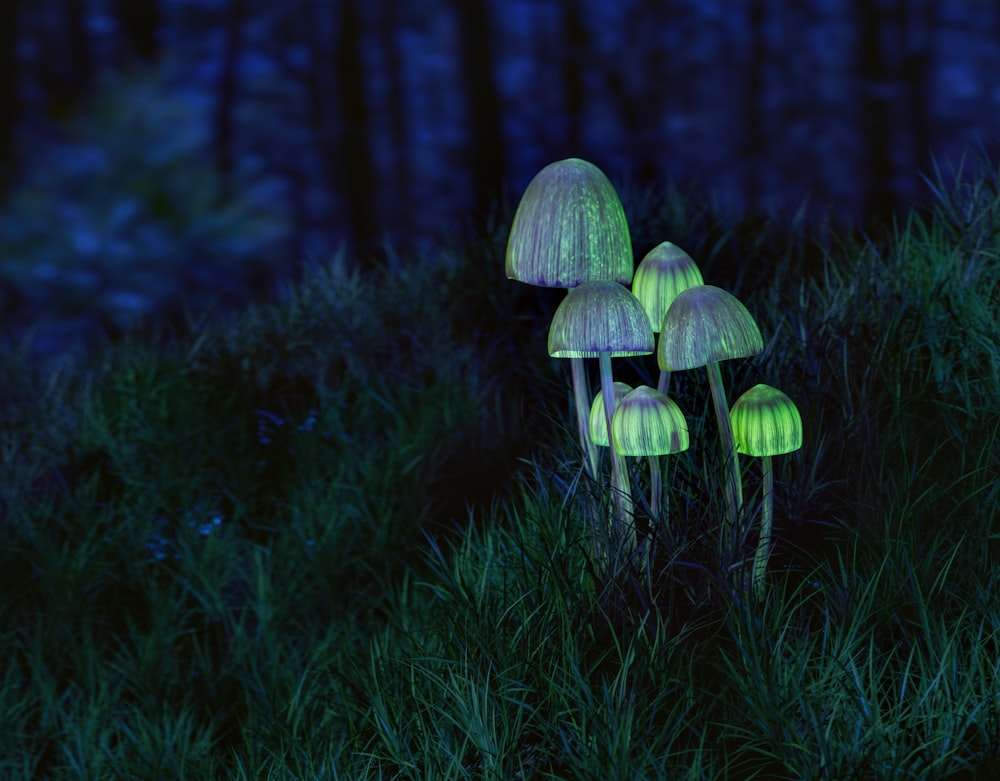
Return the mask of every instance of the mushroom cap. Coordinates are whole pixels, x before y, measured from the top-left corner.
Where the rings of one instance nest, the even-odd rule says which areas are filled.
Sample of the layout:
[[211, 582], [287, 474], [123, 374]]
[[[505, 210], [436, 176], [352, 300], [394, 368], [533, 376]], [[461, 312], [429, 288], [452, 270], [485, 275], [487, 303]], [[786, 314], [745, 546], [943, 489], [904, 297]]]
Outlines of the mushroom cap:
[[648, 317], [642, 305], [629, 290], [616, 282], [592, 281], [571, 288], [554, 313], [548, 335], [548, 350], [551, 357], [580, 358], [597, 357], [602, 353], [610, 353], [612, 357], [632, 356], [650, 354], [654, 349], [654, 337]]
[[696, 368], [723, 360], [747, 357], [763, 351], [763, 340], [759, 329], [748, 310], [735, 296], [720, 288], [709, 285], [696, 285], [680, 292], [670, 306], [663, 318], [657, 353], [659, 369], [672, 371]]
[[783, 392], [765, 384], [757, 384], [741, 395], [732, 406], [730, 415], [737, 452], [754, 457], [772, 456], [792, 452], [801, 448], [803, 433], [800, 414], [794, 402]]
[[623, 207], [615, 189], [603, 172], [591, 163], [577, 158], [570, 158], [549, 164], [532, 179], [521, 198], [513, 220], [506, 251], [505, 269], [507, 277], [537, 286], [570, 288], [586, 281], [600, 280], [613, 281], [626, 285], [631, 282], [634, 266], [630, 235]]
[[612, 421], [612, 435], [616, 451], [625, 456], [655, 456], [685, 451], [689, 446], [689, 434], [686, 420], [679, 406], [666, 395], [648, 386], [641, 385], [625, 395], [616, 408]]
[[684, 251], [669, 241], [665, 241], [655, 247], [644, 256], [635, 272], [632, 284], [632, 292], [643, 303], [655, 332], [659, 332], [664, 315], [679, 293], [692, 286], [705, 284], [701, 272], [690, 256]]
[[[599, 446], [608, 447], [609, 443], [606, 419], [603, 401], [603, 391], [598, 391], [592, 403], [589, 420], [590, 437], [592, 442]], [[625, 382], [614, 381], [613, 385], [616, 407], [622, 398], [633, 389]]]

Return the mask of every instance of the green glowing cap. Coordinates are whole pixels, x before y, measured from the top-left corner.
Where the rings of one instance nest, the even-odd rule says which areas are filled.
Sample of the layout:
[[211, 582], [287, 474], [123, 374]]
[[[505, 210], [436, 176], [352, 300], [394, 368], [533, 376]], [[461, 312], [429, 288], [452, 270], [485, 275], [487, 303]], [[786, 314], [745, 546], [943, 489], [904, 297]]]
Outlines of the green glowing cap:
[[634, 264], [629, 232], [622, 204], [613, 186], [601, 170], [589, 162], [574, 157], [547, 165], [530, 182], [521, 199], [514, 217], [507, 246], [505, 268], [507, 277], [537, 286], [571, 288], [585, 281], [606, 280], [626, 285], [631, 282]]
[[641, 303], [628, 289], [615, 282], [594, 282], [583, 283], [570, 289], [554, 313], [548, 335], [548, 349], [550, 356], [564, 358], [596, 358], [602, 353], [610, 353], [612, 357], [633, 356], [649, 354], [654, 351], [654, 337], [648, 317]]
[[663, 319], [657, 354], [658, 365], [661, 370], [672, 371], [696, 368], [720, 361], [751, 356], [763, 351], [763, 340], [758, 327], [747, 309], [735, 296], [715, 286], [697, 285], [680, 292], [668, 309]]
[[800, 414], [794, 402], [781, 391], [765, 384], [758, 384], [748, 390], [738, 398], [731, 408], [730, 415], [737, 452], [756, 457], [772, 456], [792, 452], [801, 448], [803, 432]]
[[[589, 418], [590, 436], [593, 443], [604, 448], [609, 446], [607, 426], [603, 401], [603, 391], [598, 391], [592, 404]], [[623, 397], [632, 390], [631, 386], [623, 382], [614, 381], [613, 385], [616, 407]]]
[[625, 395], [616, 408], [612, 421], [612, 434], [616, 451], [625, 456], [655, 456], [685, 451], [689, 446], [689, 432], [684, 415], [676, 403], [666, 395], [648, 386], [642, 385]]
[[690, 256], [680, 248], [670, 242], [662, 242], [645, 255], [636, 270], [632, 284], [632, 291], [644, 306], [650, 319], [654, 332], [659, 332], [663, 318], [670, 305], [681, 291], [693, 286], [704, 284], [702, 274]]

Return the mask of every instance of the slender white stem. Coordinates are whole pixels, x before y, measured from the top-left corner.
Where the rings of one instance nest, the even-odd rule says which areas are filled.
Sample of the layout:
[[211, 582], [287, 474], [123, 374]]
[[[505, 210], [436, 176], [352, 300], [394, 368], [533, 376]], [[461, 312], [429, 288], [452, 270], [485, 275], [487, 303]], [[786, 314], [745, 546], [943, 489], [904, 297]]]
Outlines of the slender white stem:
[[731, 557], [735, 556], [738, 537], [738, 523], [743, 501], [740, 471], [730, 416], [718, 362], [714, 362], [705, 366], [708, 374], [712, 398], [715, 409], [723, 453], [726, 463], [725, 495], [727, 510], [727, 524], [723, 534], [724, 553]]
[[598, 451], [590, 436], [589, 426], [590, 402], [590, 390], [585, 370], [583, 358], [574, 357], [570, 359], [571, 365], [571, 373], [576, 411], [578, 434], [585, 457], [585, 462], [589, 476], [592, 480], [596, 477], [598, 469]]
[[764, 593], [764, 578], [770, 553], [773, 512], [773, 475], [772, 460], [770, 456], [763, 456], [762, 461], [763, 493], [763, 501], [760, 532], [759, 540], [754, 559], [753, 581], [757, 597], [762, 600]]
[[612, 467], [612, 490], [619, 527], [618, 536], [621, 540], [624, 532], [628, 541], [628, 552], [635, 549], [635, 533], [632, 519], [633, 511], [630, 482], [624, 458], [615, 450], [612, 432], [612, 417], [616, 408], [610, 358], [610, 352], [600, 352], [599, 359], [601, 382]]
[[671, 372], [670, 370], [661, 370], [658, 377], [657, 390], [666, 395], [668, 390], [670, 380]]
[[652, 455], [648, 457], [650, 476], [650, 504], [651, 524], [659, 523], [662, 519], [660, 517], [660, 505], [662, 490], [662, 479], [659, 461], [659, 456]]

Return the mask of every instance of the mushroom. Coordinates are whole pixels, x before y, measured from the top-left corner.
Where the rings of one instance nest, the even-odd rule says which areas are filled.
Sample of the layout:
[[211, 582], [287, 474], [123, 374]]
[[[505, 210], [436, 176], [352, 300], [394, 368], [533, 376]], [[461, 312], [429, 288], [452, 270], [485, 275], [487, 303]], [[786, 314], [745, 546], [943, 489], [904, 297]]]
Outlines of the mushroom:
[[[639, 263], [632, 282], [632, 292], [642, 303], [650, 319], [654, 333], [659, 333], [665, 313], [680, 292], [692, 286], [705, 284], [701, 272], [690, 256], [685, 251], [668, 241], [664, 241], [648, 252]], [[666, 394], [669, 381], [670, 370], [661, 370], [656, 390]]]
[[[583, 282], [569, 291], [554, 313], [548, 336], [548, 350], [551, 357], [572, 358], [598, 357], [608, 439], [612, 442], [612, 422], [615, 406], [611, 357], [648, 355], [654, 351], [654, 337], [648, 317], [640, 302], [626, 287], [614, 282]], [[611, 447], [612, 487], [619, 521], [623, 526], [631, 512], [631, 490], [622, 456]]]
[[773, 511], [773, 474], [771, 457], [795, 451], [801, 448], [803, 434], [801, 416], [794, 402], [783, 392], [765, 384], [757, 384], [742, 394], [733, 405], [730, 414], [736, 450], [738, 453], [761, 458], [763, 494], [759, 540], [754, 559], [753, 582], [758, 598], [763, 597], [763, 580], [770, 552]]
[[623, 456], [648, 456], [650, 472], [650, 516], [655, 519], [659, 517], [659, 503], [662, 492], [662, 481], [658, 457], [688, 450], [689, 444], [689, 434], [686, 420], [679, 406], [666, 395], [648, 386], [642, 385], [627, 393], [622, 399], [615, 410], [612, 422], [612, 433], [615, 450]]
[[719, 361], [752, 356], [763, 350], [763, 340], [758, 327], [747, 309], [736, 297], [726, 291], [712, 285], [697, 285], [680, 292], [668, 309], [662, 321], [657, 353], [659, 369], [671, 371], [706, 367], [723, 451], [728, 466], [725, 486], [728, 526], [724, 531], [724, 543], [730, 552], [735, 550], [735, 534], [742, 502], [742, 490], [738, 458], [735, 448], [728, 407], [719, 367]]
[[[625, 285], [631, 282], [634, 263], [629, 232], [622, 204], [613, 186], [601, 170], [588, 162], [575, 157], [550, 163], [535, 175], [523, 194], [514, 217], [506, 249], [505, 270], [507, 278], [538, 286], [571, 288], [588, 281], [612, 281]], [[597, 475], [597, 450], [587, 434], [587, 414], [590, 394], [582, 358], [572, 358], [571, 369], [579, 437], [591, 478]]]

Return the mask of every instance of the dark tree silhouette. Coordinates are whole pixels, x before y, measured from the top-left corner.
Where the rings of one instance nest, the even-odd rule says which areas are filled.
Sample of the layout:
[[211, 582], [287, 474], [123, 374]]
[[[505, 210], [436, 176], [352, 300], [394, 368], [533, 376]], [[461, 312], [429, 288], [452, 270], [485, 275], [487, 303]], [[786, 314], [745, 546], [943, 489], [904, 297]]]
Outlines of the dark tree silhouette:
[[378, 31], [380, 45], [386, 55], [387, 106], [390, 143], [392, 147], [391, 159], [398, 198], [393, 211], [392, 226], [395, 236], [405, 239], [411, 235], [410, 205], [412, 198], [412, 176], [410, 162], [409, 137], [407, 129], [407, 99], [402, 46], [398, 44], [397, 34], [404, 23], [398, 4], [391, 1], [381, 5], [382, 16]]
[[910, 0], [905, 13], [905, 23], [900, 26], [901, 34], [902, 64], [900, 76], [904, 83], [905, 95], [905, 125], [909, 130], [912, 147], [911, 154], [912, 166], [908, 173], [911, 180], [910, 191], [916, 193], [916, 178], [918, 170], [927, 174], [931, 172], [932, 122], [929, 105], [931, 84], [934, 66], [930, 32], [935, 28], [936, 17], [935, 4], [929, 0]]
[[19, 4], [18, 0], [5, 0], [0, 6], [0, 198], [6, 190], [12, 174], [14, 128], [19, 114], [18, 87], [18, 68], [16, 52]]
[[129, 58], [136, 58], [145, 62], [152, 62], [159, 58], [160, 50], [157, 34], [160, 23], [160, 13], [158, 0], [114, 0], [113, 13], [123, 39], [120, 43], [127, 52]]
[[578, 0], [564, 0], [561, 8], [562, 38], [560, 43], [563, 53], [561, 78], [563, 94], [564, 118], [565, 132], [562, 141], [569, 155], [576, 156], [582, 154], [581, 148], [582, 141], [581, 124], [583, 120], [586, 103], [586, 93], [584, 75], [584, 65], [590, 45], [589, 33], [583, 20], [582, 10]]
[[504, 141], [501, 130], [500, 101], [494, 72], [493, 37], [488, 0], [455, 0], [454, 6], [459, 24], [460, 52], [467, 113], [468, 147], [471, 151], [473, 214], [485, 215], [501, 190], [506, 167]]
[[336, 93], [317, 96], [318, 100], [339, 99], [340, 116], [339, 155], [328, 143], [325, 156], [331, 181], [343, 181], [342, 195], [346, 200], [349, 235], [359, 253], [365, 254], [373, 249], [379, 240], [378, 229], [373, 213], [374, 169], [369, 141], [370, 118], [366, 97], [366, 74], [362, 54], [363, 29], [355, 0], [341, 0], [336, 40], [320, 42], [321, 46], [334, 46], [335, 53], [334, 60]]
[[860, 128], [863, 150], [859, 175], [864, 183], [861, 214], [864, 222], [873, 221], [886, 224], [891, 220], [896, 201], [893, 180], [895, 169], [893, 152], [897, 133], [892, 111], [893, 69], [887, 44], [898, 40], [898, 35], [893, 35], [895, 25], [899, 23], [898, 14], [901, 10], [895, 0], [889, 4], [874, 3], [869, 0], [853, 0], [853, 9], [858, 28], [858, 38], [856, 68], [856, 89], [859, 95]]
[[94, 82], [96, 71], [95, 62], [86, 24], [87, 9], [83, 0], [62, 0], [63, 25], [54, 31], [55, 37], [49, 41], [48, 50], [40, 68], [39, 79], [44, 91], [48, 110], [51, 115], [59, 117], [67, 115], [77, 107], [81, 98], [87, 93]]
[[765, 73], [768, 63], [769, 52], [763, 32], [767, 19], [767, 0], [750, 0], [747, 13], [747, 24], [749, 47], [744, 76], [743, 101], [743, 120], [739, 138], [740, 163], [744, 171], [744, 197], [749, 205], [757, 204], [761, 196], [760, 168], [767, 153], [767, 123], [765, 99]]
[[238, 98], [238, 78], [237, 63], [243, 47], [243, 28], [246, 20], [247, 8], [247, 0], [229, 0], [226, 16], [226, 41], [214, 118], [213, 150], [216, 168], [220, 176], [220, 190], [217, 197], [222, 201], [228, 196], [234, 164], [233, 154], [234, 136], [234, 115]]

